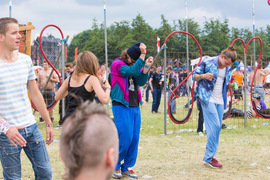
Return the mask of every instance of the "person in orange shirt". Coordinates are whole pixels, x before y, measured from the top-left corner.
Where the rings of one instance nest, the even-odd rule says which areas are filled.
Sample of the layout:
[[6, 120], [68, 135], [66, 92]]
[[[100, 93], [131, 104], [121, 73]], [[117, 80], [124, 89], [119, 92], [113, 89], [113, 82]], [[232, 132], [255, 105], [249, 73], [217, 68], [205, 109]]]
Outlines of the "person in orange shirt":
[[242, 91], [243, 79], [244, 78], [243, 74], [240, 70], [240, 67], [236, 67], [236, 69], [233, 73], [232, 75], [234, 80], [234, 83], [238, 84], [236, 85], [238, 86], [234, 86], [234, 95], [236, 100], [239, 101], [241, 99], [243, 99]]

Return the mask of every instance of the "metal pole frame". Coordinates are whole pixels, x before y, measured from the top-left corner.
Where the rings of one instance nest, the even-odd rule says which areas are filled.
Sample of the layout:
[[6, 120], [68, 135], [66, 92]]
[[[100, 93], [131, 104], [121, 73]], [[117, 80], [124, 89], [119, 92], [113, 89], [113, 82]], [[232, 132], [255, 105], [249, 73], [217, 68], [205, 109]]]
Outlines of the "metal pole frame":
[[167, 135], [166, 129], [167, 117], [166, 119], [167, 113], [166, 114], [167, 110], [167, 106], [166, 108], [167, 103], [166, 99], [167, 93], [167, 78], [166, 76], [167, 72], [166, 67], [167, 63], [166, 58], [166, 45], [165, 43], [162, 47], [164, 48], [164, 135]]
[[[106, 69], [105, 74], [107, 82], [108, 80], [108, 70], [107, 72], [108, 66], [108, 59], [107, 44], [107, 36], [106, 21], [106, 0], [104, 0], [104, 25], [105, 41], [105, 55]], [[107, 109], [109, 113], [109, 103], [107, 103]]]
[[[188, 34], [186, 34], [186, 50], [187, 56], [186, 54], [187, 58], [187, 74], [189, 74], [189, 45], [188, 38]], [[185, 0], [185, 4], [186, 16], [185, 15], [186, 23], [186, 32], [188, 32], [188, 23], [187, 8], [187, 0]], [[187, 79], [187, 91], [188, 95], [187, 93], [188, 101], [188, 108], [190, 105], [189, 95], [190, 91], [189, 89], [190, 87], [189, 82]]]
[[[246, 61], [246, 54], [245, 52], [244, 54], [244, 100], [245, 98], [244, 103], [244, 128], [246, 128], [247, 122], [246, 112], [247, 108], [246, 105], [247, 107], [247, 97], [246, 99], [247, 95], [246, 97], [247, 91], [247, 86], [248, 88], [247, 81], [247, 77], [246, 68], [247, 70], [246, 66], [247, 68]], [[244, 48], [244, 53], [245, 51], [245, 50]]]
[[9, 3], [9, 17], [12, 17], [12, 1], [10, 0]]
[[[253, 15], [253, 37], [255, 37], [255, 13], [254, 8], [255, 10], [254, 0], [252, 0], [253, 6], [252, 17]], [[254, 67], [256, 66], [255, 62], [256, 64], [256, 51], [255, 47], [256, 45], [255, 41], [253, 41], [253, 45], [254, 59]], [[256, 91], [256, 86], [254, 86], [254, 91]], [[254, 84], [256, 84], [256, 79], [255, 77]]]
[[[63, 39], [61, 40], [62, 50], [61, 57], [62, 73], [62, 82], [64, 82], [65, 78], [65, 41], [67, 40]], [[65, 114], [65, 98], [63, 98], [62, 101], [62, 119], [64, 118]]]

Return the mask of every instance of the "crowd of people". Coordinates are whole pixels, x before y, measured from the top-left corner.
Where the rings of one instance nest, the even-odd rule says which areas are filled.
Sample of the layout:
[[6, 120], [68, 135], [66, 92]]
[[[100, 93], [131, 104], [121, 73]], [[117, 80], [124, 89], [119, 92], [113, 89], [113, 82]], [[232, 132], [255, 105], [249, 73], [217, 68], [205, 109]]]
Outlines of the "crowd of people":
[[[3, 70], [0, 76], [0, 155], [4, 179], [21, 179], [20, 151], [24, 150], [32, 164], [36, 179], [52, 179], [52, 169], [45, 143], [51, 144], [54, 138], [53, 121], [53, 108], [47, 112], [47, 107], [55, 101], [66, 99], [64, 104], [60, 101], [59, 113], [65, 104], [65, 108], [65, 114], [60, 114], [59, 127], [62, 127], [60, 139], [60, 156], [65, 166], [65, 179], [107, 179], [114, 178], [119, 179], [125, 176], [138, 180], [138, 176], [132, 169], [137, 159], [141, 125], [141, 113], [140, 107], [144, 102], [140, 87], [144, 87], [145, 102], [149, 102], [149, 90], [153, 98], [151, 113], [159, 113], [159, 107], [164, 87], [164, 81], [168, 81], [168, 98], [174, 89], [189, 75], [186, 67], [179, 71], [174, 69], [173, 65], [169, 65], [165, 71], [161, 66], [157, 66], [150, 70], [153, 63], [153, 56], [146, 58], [147, 48], [143, 42], [138, 42], [121, 52], [120, 57], [113, 61], [110, 68], [106, 70], [106, 66], [100, 65], [96, 56], [91, 51], [85, 51], [79, 54], [75, 61], [75, 67], [71, 62], [65, 65], [66, 73], [64, 74], [65, 80], [61, 86], [56, 89], [55, 85], [59, 82], [56, 73], [49, 67], [47, 62], [43, 60], [43, 66], [36, 76], [30, 57], [18, 52], [19, 44], [21, 37], [17, 20], [13, 18], [0, 18], [0, 66]], [[234, 103], [238, 104], [243, 98], [243, 81], [244, 77], [238, 66], [233, 72], [232, 65], [237, 59], [236, 49], [230, 45], [217, 56], [204, 59], [195, 69], [190, 80], [196, 82], [195, 98], [199, 112], [198, 117], [198, 134], [203, 133], [203, 123], [205, 123], [207, 138], [206, 151], [203, 160], [204, 164], [214, 168], [221, 168], [222, 165], [216, 158], [224, 110], [228, 107], [229, 88], [234, 89]], [[269, 88], [270, 80], [269, 76], [270, 71], [264, 71], [260, 68], [255, 76], [254, 93], [254, 100], [256, 111], [266, 110], [264, 88]], [[191, 89], [186, 80], [175, 92], [169, 103], [173, 114], [177, 114], [176, 98], [187, 95]], [[46, 140], [44, 141], [32, 111], [28, 96], [28, 92], [33, 103], [41, 115], [40, 122], [46, 122]], [[232, 116], [257, 116], [251, 105], [246, 113], [238, 109], [232, 107]], [[102, 104], [107, 104], [111, 98], [113, 121], [108, 112]], [[248, 80], [251, 85], [254, 69], [249, 72]], [[262, 77], [267, 77], [264, 82]]]

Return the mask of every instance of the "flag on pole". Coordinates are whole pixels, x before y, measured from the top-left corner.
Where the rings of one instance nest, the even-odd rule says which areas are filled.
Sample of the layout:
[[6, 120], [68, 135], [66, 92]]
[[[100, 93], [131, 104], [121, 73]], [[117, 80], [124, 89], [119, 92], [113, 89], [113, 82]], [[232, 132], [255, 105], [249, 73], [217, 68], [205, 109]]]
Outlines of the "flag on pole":
[[74, 61], [77, 57], [78, 51], [78, 47], [76, 47], [75, 50]]
[[161, 52], [160, 51], [160, 39], [161, 38], [157, 37], [157, 53]]

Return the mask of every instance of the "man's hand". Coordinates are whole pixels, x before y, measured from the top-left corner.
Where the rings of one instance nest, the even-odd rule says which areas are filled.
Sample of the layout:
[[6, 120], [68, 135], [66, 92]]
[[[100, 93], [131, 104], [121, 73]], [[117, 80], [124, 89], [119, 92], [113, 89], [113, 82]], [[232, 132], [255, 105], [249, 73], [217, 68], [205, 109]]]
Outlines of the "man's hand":
[[211, 73], [207, 73], [203, 74], [203, 75], [202, 79], [206, 79], [210, 81], [212, 81], [213, 77], [213, 74]]
[[142, 54], [145, 54], [146, 52], [146, 48], [147, 48], [145, 44], [143, 43], [141, 43], [139, 47], [141, 51]]
[[105, 80], [102, 85], [103, 88], [106, 89], [111, 89], [111, 87], [108, 81], [106, 80]]
[[53, 126], [49, 127], [46, 127], [46, 144], [50, 145], [53, 141], [54, 137], [54, 133]]
[[17, 143], [19, 146], [24, 147], [25, 147], [27, 142], [26, 141], [21, 135], [18, 131], [19, 129], [23, 129], [26, 127], [12, 126], [11, 126], [7, 132], [6, 135], [9, 139], [15, 148], [16, 147], [18, 146], [14, 143]]
[[144, 74], [148, 73], [150, 67], [152, 66], [153, 62], [153, 57], [151, 56], [145, 60], [145, 67], [144, 65], [143, 72]]
[[153, 57], [151, 55], [150, 57], [146, 59], [145, 64], [146, 65], [150, 67], [153, 63]]
[[228, 88], [234, 88], [234, 84], [229, 82], [228, 84]]

